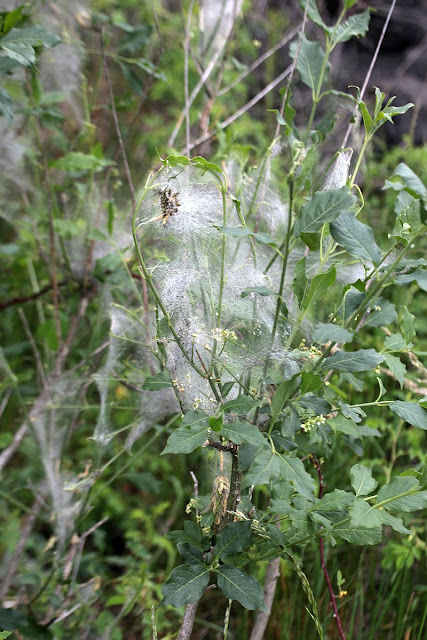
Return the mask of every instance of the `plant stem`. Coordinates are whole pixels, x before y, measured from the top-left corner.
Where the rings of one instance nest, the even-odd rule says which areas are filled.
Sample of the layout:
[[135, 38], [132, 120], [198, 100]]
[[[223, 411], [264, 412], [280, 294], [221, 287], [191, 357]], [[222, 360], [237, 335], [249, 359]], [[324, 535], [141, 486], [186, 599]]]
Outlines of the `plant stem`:
[[288, 179], [289, 191], [289, 204], [288, 221], [285, 242], [285, 248], [282, 268], [281, 277], [277, 299], [276, 309], [271, 339], [273, 345], [275, 337], [280, 316], [280, 313], [283, 300], [282, 298], [286, 274], [289, 252], [289, 248], [292, 229], [293, 205], [293, 180], [290, 176]]
[[[336, 602], [336, 598], [330, 578], [325, 559], [324, 546], [324, 540], [322, 536], [319, 540], [319, 545], [321, 564], [329, 592], [330, 600], [334, 613], [334, 618], [336, 622], [341, 639], [346, 640]], [[317, 456], [313, 455], [312, 457], [314, 465], [318, 474], [319, 484], [318, 498], [322, 499], [323, 493], [325, 487], [323, 474], [321, 466]]]
[[[138, 203], [134, 210], [132, 220], [132, 233], [135, 247], [140, 265], [140, 269], [153, 295], [158, 306], [161, 310], [168, 323], [168, 326], [175, 340], [185, 359], [190, 365], [201, 377], [206, 379], [206, 374], [198, 367], [194, 363], [185, 349], [170, 319], [169, 313], [165, 307], [161, 298], [154, 284], [146, 266], [139, 247], [136, 228], [136, 217], [142, 203], [147, 194], [152, 187], [152, 175], [150, 175], [148, 179]], [[215, 387], [215, 391], [212, 389], [216, 395], [216, 399], [220, 400]]]
[[195, 617], [198, 605], [200, 600], [198, 600], [194, 603], [187, 604], [184, 616], [182, 620], [179, 632], [176, 640], [190, 640], [191, 635], [194, 624]]

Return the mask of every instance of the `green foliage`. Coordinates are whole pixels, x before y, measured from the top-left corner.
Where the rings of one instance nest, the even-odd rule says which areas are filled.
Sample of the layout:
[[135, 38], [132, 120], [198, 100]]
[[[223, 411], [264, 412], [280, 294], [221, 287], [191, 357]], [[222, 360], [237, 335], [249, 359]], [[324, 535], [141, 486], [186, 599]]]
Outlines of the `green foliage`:
[[[289, 86], [282, 111], [241, 113], [242, 103], [260, 91], [254, 74], [238, 79], [259, 54], [250, 20], [237, 22], [204, 87], [192, 103], [185, 121], [181, 14], [131, 1], [100, 0], [74, 15], [58, 2], [59, 22], [48, 20], [41, 2], [30, 16], [27, 4], [0, 14], [0, 115], [7, 119], [12, 142], [23, 149], [18, 163], [5, 167], [1, 193], [7, 206], [1, 220], [2, 297], [0, 406], [4, 425], [0, 473], [6, 606], [0, 612], [0, 637], [74, 639], [84, 631], [94, 638], [175, 638], [184, 605], [203, 599], [196, 622], [225, 637], [222, 622], [228, 599], [226, 629], [239, 640], [248, 638], [257, 612], [264, 612], [265, 563], [279, 559], [281, 576], [266, 638], [279, 626], [285, 637], [332, 637], [333, 621], [323, 575], [328, 570], [348, 637], [392, 639], [392, 621], [400, 638], [410, 629], [421, 639], [425, 619], [421, 615], [425, 526], [418, 512], [427, 506], [424, 433], [427, 428], [424, 357], [426, 340], [420, 291], [426, 291], [426, 261], [422, 254], [427, 208], [425, 149], [391, 150], [374, 164], [368, 146], [379, 129], [412, 106], [396, 107], [376, 88], [375, 103], [329, 88], [330, 56], [336, 45], [367, 34], [370, 11], [340, 15], [335, 25], [326, 25], [314, 0], [309, 0], [308, 17], [318, 28], [319, 42], [300, 34], [289, 48], [297, 72], [292, 80], [308, 87], [309, 114], [304, 122]], [[320, 121], [318, 105], [330, 98], [360, 113], [365, 132], [361, 149], [337, 151], [322, 174], [320, 166], [333, 143], [338, 110]], [[80, 57], [74, 85], [47, 91], [42, 62], [60, 50]], [[189, 38], [201, 69], [188, 62], [189, 96], [213, 59], [193, 17]], [[259, 26], [265, 40], [277, 41], [287, 27], [285, 12], [270, 10]], [[209, 131], [203, 154], [191, 158], [185, 145]], [[368, 163], [362, 193], [355, 181], [365, 159]], [[179, 117], [183, 124], [171, 142], [171, 124]], [[277, 121], [283, 146], [272, 140]], [[266, 106], [276, 106], [276, 96], [269, 94]], [[155, 166], [144, 185], [138, 180]]]

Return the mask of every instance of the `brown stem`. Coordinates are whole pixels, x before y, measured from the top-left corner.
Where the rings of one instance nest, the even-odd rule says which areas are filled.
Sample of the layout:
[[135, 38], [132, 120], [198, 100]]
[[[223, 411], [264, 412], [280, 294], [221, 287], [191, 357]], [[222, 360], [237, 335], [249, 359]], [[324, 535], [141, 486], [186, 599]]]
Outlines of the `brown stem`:
[[176, 640], [190, 640], [191, 635], [194, 624], [195, 617], [199, 601], [198, 600], [194, 603], [187, 604], [184, 616], [182, 620], [179, 632]]
[[228, 499], [225, 523], [233, 521], [235, 512], [240, 501], [240, 489], [242, 477], [242, 473], [239, 469], [238, 452], [239, 447], [231, 443], [227, 443], [231, 446], [230, 450], [232, 455], [232, 463], [230, 483], [230, 491]]
[[[324, 548], [324, 542], [323, 537], [320, 537], [319, 544], [321, 564], [327, 585], [330, 597], [330, 601], [334, 612], [334, 616], [340, 636], [341, 640], [346, 640], [346, 638], [342, 625], [338, 609], [336, 602], [336, 598], [330, 578], [325, 559]], [[318, 475], [319, 483], [319, 488], [318, 495], [319, 499], [323, 497], [323, 492], [325, 487], [324, 478], [320, 463], [316, 455], [312, 454], [312, 459]]]
[[258, 612], [256, 620], [250, 636], [250, 640], [262, 640], [270, 617], [277, 583], [280, 573], [279, 569], [280, 565], [280, 557], [278, 557], [269, 562], [266, 573], [264, 591], [264, 603], [267, 609], [268, 613], [261, 611]]
[[23, 525], [21, 529], [20, 536], [15, 549], [11, 557], [4, 576], [0, 590], [0, 600], [2, 600], [6, 597], [14, 576], [18, 568], [21, 557], [38, 515], [43, 505], [41, 498], [37, 497], [29, 513], [24, 518]]

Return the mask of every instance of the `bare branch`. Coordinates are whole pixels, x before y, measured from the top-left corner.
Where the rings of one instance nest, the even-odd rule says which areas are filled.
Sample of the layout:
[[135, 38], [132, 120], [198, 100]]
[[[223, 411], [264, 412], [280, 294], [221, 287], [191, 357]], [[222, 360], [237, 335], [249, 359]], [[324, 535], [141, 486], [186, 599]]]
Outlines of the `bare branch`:
[[225, 94], [239, 84], [243, 79], [249, 75], [259, 66], [272, 55], [287, 44], [299, 31], [303, 24], [301, 23], [287, 34], [276, 44], [258, 58], [233, 81], [218, 91], [217, 97], [220, 97]]
[[197, 609], [199, 602], [199, 600], [194, 603], [187, 604], [185, 612], [180, 628], [177, 638], [177, 640], [190, 640], [191, 635], [194, 624], [195, 617]]
[[29, 514], [24, 517], [19, 539], [8, 564], [5, 574], [2, 580], [0, 591], [0, 600], [3, 600], [7, 595], [8, 591], [18, 567], [20, 559], [32, 530], [36, 519], [42, 507], [43, 501], [37, 496]]
[[[362, 100], [367, 86], [372, 74], [373, 69], [375, 65], [386, 32], [397, 0], [392, 0], [392, 4], [390, 5], [384, 25], [374, 53], [360, 93], [360, 100]], [[348, 126], [343, 140], [342, 147], [345, 148], [347, 143], [348, 138], [350, 134], [352, 126], [352, 122], [350, 122]]]
[[[204, 85], [205, 85], [208, 79], [223, 53], [227, 41], [233, 29], [233, 24], [232, 22], [228, 29], [225, 37], [224, 46], [217, 51], [208, 64], [202, 74], [197, 84], [188, 98], [188, 57], [186, 63], [187, 64], [186, 71], [186, 79], [187, 83], [186, 87], [187, 91], [185, 108], [183, 109], [169, 138], [168, 145], [170, 148], [174, 144], [178, 133], [184, 119], [189, 120], [189, 111], [195, 99]], [[187, 148], [190, 149], [189, 141], [187, 139]]]
[[198, 146], [215, 135], [217, 130], [223, 130], [242, 115], [250, 109], [263, 98], [288, 76], [292, 69], [292, 65], [290, 65], [253, 98], [228, 118], [222, 122], [217, 124], [215, 130], [203, 135], [190, 144], [190, 150]]
[[265, 578], [264, 597], [264, 603], [268, 611], [268, 613], [261, 611], [258, 612], [255, 623], [250, 636], [250, 640], [262, 640], [270, 617], [278, 578], [280, 574], [280, 556], [272, 560], [268, 565]]
[[[299, 57], [302, 40], [305, 30], [307, 19], [309, 4], [308, 0], [307, 0], [303, 17], [299, 39], [298, 46], [294, 60], [291, 69], [290, 76], [288, 81], [286, 90], [283, 96], [282, 102], [280, 110], [280, 115], [283, 117], [285, 107], [287, 98], [289, 91], [290, 86], [292, 82], [293, 76]], [[281, 123], [277, 122], [275, 134], [275, 138], [277, 138], [279, 134], [280, 128], [280, 124]]]
[[[319, 540], [319, 545], [321, 564], [329, 592], [330, 600], [334, 613], [334, 617], [340, 636], [341, 640], [346, 640], [346, 636], [343, 629], [338, 609], [336, 602], [336, 598], [330, 578], [325, 559], [324, 548], [324, 540], [321, 536]], [[313, 455], [311, 457], [317, 472], [319, 481], [319, 486], [318, 497], [322, 498], [325, 486], [323, 474], [321, 466], [317, 456]]]

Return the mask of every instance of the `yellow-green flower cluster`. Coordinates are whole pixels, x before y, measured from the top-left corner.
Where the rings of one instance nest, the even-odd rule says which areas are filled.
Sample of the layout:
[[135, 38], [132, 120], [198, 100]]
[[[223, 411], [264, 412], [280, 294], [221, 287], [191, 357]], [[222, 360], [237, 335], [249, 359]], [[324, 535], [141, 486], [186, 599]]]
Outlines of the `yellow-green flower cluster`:
[[314, 346], [308, 347], [306, 344], [306, 340], [304, 339], [303, 338], [299, 346], [299, 350], [305, 352], [308, 356], [309, 359], [316, 359], [322, 355], [322, 352]]
[[220, 327], [216, 327], [212, 329], [211, 330], [211, 334], [214, 339], [218, 341], [224, 341], [224, 342], [231, 339], [233, 340], [237, 340], [237, 336], [235, 332], [231, 330], [225, 329], [221, 329]]
[[301, 424], [301, 430], [306, 433], [310, 432], [313, 427], [318, 427], [326, 423], [326, 418], [322, 415], [318, 415], [320, 416], [315, 416], [308, 418], [305, 422]]

